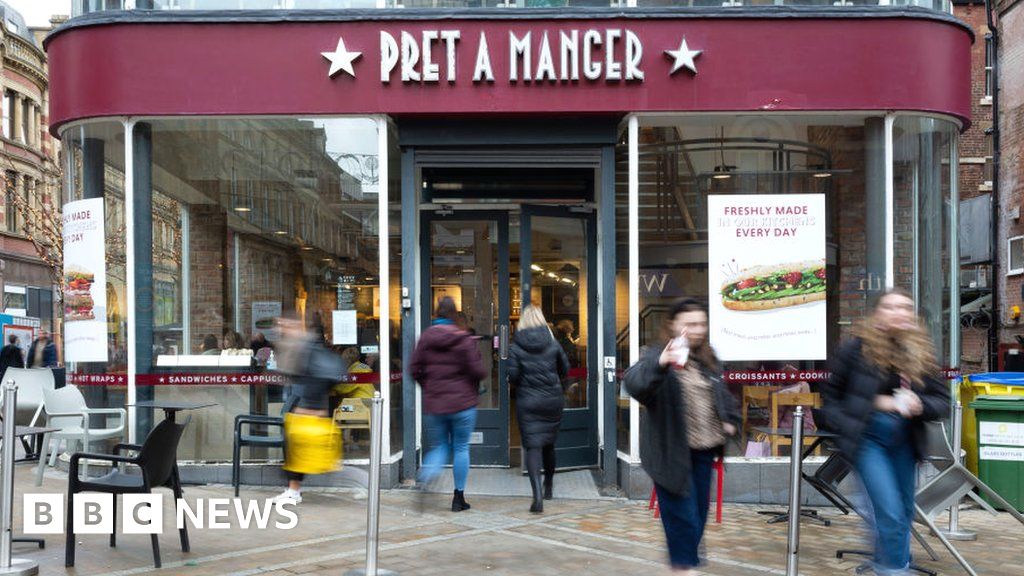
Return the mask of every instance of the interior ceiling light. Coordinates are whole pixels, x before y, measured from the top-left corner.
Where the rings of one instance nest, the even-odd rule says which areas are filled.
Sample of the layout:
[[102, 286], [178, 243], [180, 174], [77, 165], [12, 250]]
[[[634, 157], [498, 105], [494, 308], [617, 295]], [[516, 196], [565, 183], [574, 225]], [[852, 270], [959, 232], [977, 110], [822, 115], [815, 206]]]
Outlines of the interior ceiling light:
[[551, 278], [558, 278], [558, 277], [555, 273], [551, 272], [547, 272], [546, 275]]
[[574, 284], [574, 282], [572, 279], [563, 277], [564, 278], [560, 278], [560, 282], [561, 281], [564, 283], [570, 284]]
[[246, 206], [236, 206], [233, 211], [240, 212], [251, 212], [251, 208], [250, 208]]
[[820, 173], [816, 173], [812, 176], [815, 178], [830, 178], [833, 174], [829, 172], [818, 172]]
[[284, 230], [278, 230], [274, 233], [277, 235], [279, 235], [283, 236], [288, 234], [288, 232]]
[[543, 272], [543, 268], [539, 266], [536, 264], [531, 264], [531, 269], [536, 272]]

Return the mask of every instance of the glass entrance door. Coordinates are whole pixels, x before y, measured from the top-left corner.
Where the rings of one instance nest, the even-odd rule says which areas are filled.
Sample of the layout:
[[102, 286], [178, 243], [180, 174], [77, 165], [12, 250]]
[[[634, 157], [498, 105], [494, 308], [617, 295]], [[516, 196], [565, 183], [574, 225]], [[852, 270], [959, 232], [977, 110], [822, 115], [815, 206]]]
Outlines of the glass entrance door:
[[568, 356], [570, 367], [568, 378], [563, 384], [565, 408], [556, 446], [558, 468], [596, 466], [598, 461], [597, 403], [599, 370], [597, 363], [598, 310], [594, 289], [597, 285], [596, 270], [596, 223], [593, 213], [553, 207], [523, 206], [521, 220], [521, 305], [532, 304], [540, 307], [552, 328], [553, 334]]
[[471, 461], [473, 465], [509, 467], [509, 398], [506, 371], [510, 333], [510, 249], [508, 215], [503, 213], [461, 212], [452, 214], [425, 213], [422, 228], [424, 236], [420, 245], [429, 250], [421, 254], [426, 289], [422, 291], [423, 330], [429, 326], [438, 301], [445, 296], [451, 296], [462, 313], [460, 323], [475, 336], [481, 356], [490, 372], [479, 385], [479, 399], [476, 429], [471, 438]]

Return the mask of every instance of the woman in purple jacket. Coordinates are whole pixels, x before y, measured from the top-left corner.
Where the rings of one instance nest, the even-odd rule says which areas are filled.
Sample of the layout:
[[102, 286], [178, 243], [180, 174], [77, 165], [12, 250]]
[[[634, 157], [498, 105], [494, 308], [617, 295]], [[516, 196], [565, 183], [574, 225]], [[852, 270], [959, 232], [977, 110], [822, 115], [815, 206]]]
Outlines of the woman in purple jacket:
[[441, 468], [452, 458], [454, 486], [452, 511], [457, 512], [471, 508], [463, 496], [469, 472], [469, 440], [475, 426], [480, 381], [486, 377], [487, 370], [482, 360], [476, 339], [455, 324], [458, 311], [452, 297], [444, 297], [439, 302], [434, 323], [423, 332], [412, 356], [410, 370], [413, 377], [421, 386], [423, 411], [432, 448], [425, 456], [418, 480], [420, 484], [427, 484], [440, 473]]

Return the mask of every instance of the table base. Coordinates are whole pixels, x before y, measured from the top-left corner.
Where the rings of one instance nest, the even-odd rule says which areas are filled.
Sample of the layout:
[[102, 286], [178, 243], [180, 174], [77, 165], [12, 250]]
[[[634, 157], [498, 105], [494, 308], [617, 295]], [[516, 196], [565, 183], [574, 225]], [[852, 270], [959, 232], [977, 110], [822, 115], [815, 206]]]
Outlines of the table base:
[[11, 559], [11, 567], [0, 567], [0, 576], [34, 576], [38, 574], [38, 564], [34, 561], [22, 559]]
[[[758, 514], [774, 516], [766, 522], [769, 524], [773, 524], [777, 523], [788, 522], [790, 516], [789, 512], [781, 511], [760, 511]], [[818, 515], [818, 510], [801, 510], [800, 515], [802, 517], [811, 519], [820, 522], [825, 526], [831, 526], [831, 521]]]

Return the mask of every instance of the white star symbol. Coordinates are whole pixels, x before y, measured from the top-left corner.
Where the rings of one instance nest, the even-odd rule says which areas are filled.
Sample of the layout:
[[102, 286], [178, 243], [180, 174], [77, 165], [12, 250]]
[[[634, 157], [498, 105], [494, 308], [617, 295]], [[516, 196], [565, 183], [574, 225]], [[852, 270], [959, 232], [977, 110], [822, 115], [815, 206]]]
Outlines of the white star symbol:
[[684, 67], [689, 69], [693, 74], [697, 73], [694, 59], [702, 54], [703, 50], [690, 50], [684, 37], [681, 42], [680, 47], [676, 50], [665, 50], [665, 54], [674, 58], [674, 64], [672, 69], [670, 75], [674, 74]]
[[339, 37], [335, 52], [321, 52], [322, 56], [331, 62], [331, 66], [328, 74], [329, 78], [333, 78], [338, 72], [343, 70], [354, 78], [355, 72], [352, 63], [361, 56], [361, 52], [351, 52], [347, 50], [343, 39]]

